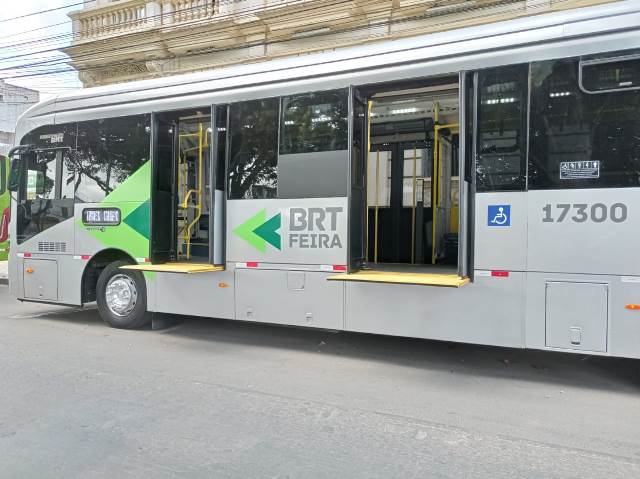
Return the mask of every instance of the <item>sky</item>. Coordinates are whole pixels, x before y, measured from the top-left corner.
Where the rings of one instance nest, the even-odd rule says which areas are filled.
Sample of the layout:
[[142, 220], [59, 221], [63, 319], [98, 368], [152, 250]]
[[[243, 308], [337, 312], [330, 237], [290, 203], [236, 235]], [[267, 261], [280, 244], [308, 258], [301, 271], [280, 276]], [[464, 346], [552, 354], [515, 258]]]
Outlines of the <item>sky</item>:
[[[19, 16], [54, 8], [80, 3], [81, 0], [0, 0], [3, 7], [11, 6], [0, 10], [0, 27], [3, 37], [0, 41], [0, 78], [4, 78], [9, 83], [34, 89], [41, 92], [41, 98], [44, 99], [58, 93], [81, 87], [76, 72], [60, 73], [53, 75], [43, 75], [21, 78], [9, 78], [16, 75], [23, 75], [27, 73], [24, 69], [16, 70], [17, 66], [40, 61], [60, 58], [60, 52], [41, 52], [68, 45], [70, 40], [71, 22], [67, 14], [82, 7], [75, 6], [18, 19], [11, 19]], [[38, 70], [65, 69], [66, 65], [58, 64], [52, 66], [38, 67]], [[32, 44], [18, 45], [16, 44], [30, 42]], [[34, 72], [33, 66], [28, 73]], [[22, 56], [18, 58], [10, 58], [18, 55]], [[26, 58], [21, 55], [31, 55]], [[55, 39], [48, 38], [59, 36]]]

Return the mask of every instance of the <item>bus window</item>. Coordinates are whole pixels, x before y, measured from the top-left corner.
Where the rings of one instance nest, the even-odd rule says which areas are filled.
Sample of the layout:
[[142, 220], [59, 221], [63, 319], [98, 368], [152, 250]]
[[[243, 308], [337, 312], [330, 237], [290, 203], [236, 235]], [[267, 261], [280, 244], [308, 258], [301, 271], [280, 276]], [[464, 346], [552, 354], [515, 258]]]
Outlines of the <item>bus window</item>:
[[278, 198], [299, 198], [347, 196], [348, 146], [348, 89], [301, 94], [282, 98], [280, 125], [281, 129], [278, 164]]
[[595, 188], [640, 186], [640, 90], [627, 90], [595, 94], [585, 93], [579, 87], [579, 58], [574, 58], [533, 63], [531, 73], [531, 101], [529, 171], [529, 189]]
[[26, 200], [47, 199], [53, 199], [55, 196], [57, 165], [57, 155], [55, 151], [48, 151], [32, 155], [28, 155], [26, 182]]
[[22, 176], [22, 183], [19, 188], [16, 223], [17, 235], [16, 239], [19, 244], [39, 233], [73, 216], [73, 199], [60, 199], [61, 187], [59, 178], [64, 156], [70, 150], [58, 149], [33, 152], [22, 155], [24, 172]]
[[594, 93], [623, 90], [636, 89], [640, 89], [640, 55], [628, 56], [617, 56], [607, 59], [583, 60], [580, 64], [580, 83], [582, 90], [588, 93]]
[[87, 121], [78, 123], [77, 164], [75, 175], [75, 197], [78, 202], [96, 203], [102, 200], [137, 170], [149, 159], [150, 139], [150, 115], [138, 115], [134, 116]]
[[347, 150], [348, 132], [347, 112], [348, 108], [348, 90], [309, 93], [282, 98], [282, 107], [280, 155], [343, 150]]
[[277, 170], [278, 122], [279, 98], [265, 99], [242, 102], [230, 105], [229, 120], [229, 127], [230, 155], [228, 169], [229, 199], [252, 199], [277, 198]]
[[527, 102], [527, 65], [519, 65], [486, 70], [478, 72], [478, 99], [476, 183], [477, 191], [506, 191], [523, 190], [526, 185], [526, 124]]

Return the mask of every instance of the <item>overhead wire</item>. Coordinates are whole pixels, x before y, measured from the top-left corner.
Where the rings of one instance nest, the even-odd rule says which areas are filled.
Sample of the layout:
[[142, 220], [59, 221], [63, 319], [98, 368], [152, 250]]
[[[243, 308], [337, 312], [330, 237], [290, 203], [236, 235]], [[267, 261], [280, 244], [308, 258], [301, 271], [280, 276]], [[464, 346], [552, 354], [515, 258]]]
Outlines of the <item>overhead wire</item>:
[[[361, 25], [358, 19], [347, 18], [341, 23], [357, 23], [359, 26], [337, 30], [332, 30], [325, 32], [320, 32], [304, 37], [305, 39], [343, 33], [351, 31], [393, 25], [398, 23], [414, 21], [425, 18], [434, 18], [434, 15], [426, 14], [379, 22], [373, 24]], [[284, 34], [271, 41], [246, 42], [240, 45], [235, 45], [225, 48], [214, 48], [178, 55], [154, 58], [154, 60], [168, 60], [203, 55], [214, 52], [228, 51], [262, 45], [266, 46], [293, 40], [289, 34]], [[135, 64], [140, 61], [128, 61], [104, 64], [90, 67], [40, 70], [22, 75], [14, 75], [5, 78], [24, 78], [58, 74], [73, 73], [77, 71], [89, 71], [103, 68], [107, 66], [111, 67]], [[25, 65], [18, 65], [2, 69], [0, 71], [25, 69], [29, 67], [49, 67], [68, 63], [68, 61], [57, 58]], [[113, 51], [114, 46], [110, 46], [107, 50], [99, 50], [77, 57], [81, 59], [98, 55], [103, 60], [120, 55], [114, 54], [105, 56], [99, 54]], [[120, 38], [128, 39], [137, 34], [143, 35], [148, 34], [150, 30], [145, 30], [118, 37], [107, 38], [109, 41]], [[473, 10], [487, 10], [495, 5], [488, 5], [483, 7], [470, 7], [466, 9], [460, 9], [455, 13], [462, 13]], [[194, 23], [208, 24], [212, 19], [208, 17], [204, 19], [197, 19]], [[184, 38], [194, 38], [190, 31], [187, 35], [172, 37], [172, 40]], [[313, 23], [305, 22], [305, 27], [309, 27], [318, 23], [326, 23], [326, 19]], [[308, 10], [325, 9], [333, 4], [325, 4]], [[190, 22], [180, 22], [175, 25], [181, 28], [189, 26]], [[431, 23], [432, 27], [448, 23], [448, 20], [440, 23]], [[225, 37], [225, 41], [246, 36], [239, 35], [235, 37]], [[419, 27], [403, 31], [404, 34], [413, 30], [424, 29]], [[141, 46], [145, 43], [129, 44], [131, 46]], [[230, 17], [238, 17], [237, 11], [230, 15]], [[250, 10], [264, 11], [264, 7]], [[517, 3], [518, 0], [512, 0], [508, 3]], [[303, 12], [295, 12], [290, 15], [298, 14]], [[300, 3], [299, 0], [289, 3]], [[336, 2], [332, 5], [338, 4], [344, 2]], [[387, 9], [387, 5], [380, 9]], [[307, 31], [314, 31], [310, 27]], [[216, 16], [216, 21], [221, 17]], [[159, 28], [166, 28], [166, 25]]]
[[[132, 32], [128, 34], [105, 39], [111, 42], [119, 40], [126, 40], [126, 47], [137, 47], [147, 45], [148, 42], [132, 43], [131, 39], [139, 36], [143, 37], [156, 31], [160, 31], [167, 28], [167, 24], [160, 27]], [[11, 70], [18, 68], [37, 66], [47, 64], [58, 64], [67, 63], [67, 57], [44, 60], [41, 62], [34, 62], [26, 64], [14, 65], [4, 68], [0, 68], [0, 71]], [[264, 7], [255, 7], [241, 11], [236, 11], [235, 13], [215, 17], [215, 21], [223, 21], [227, 18], [241, 19], [254, 13], [264, 11]], [[95, 49], [85, 54], [76, 56], [71, 60], [82, 59], [98, 55], [102, 53], [108, 53], [114, 51], [114, 47], [111, 43], [103, 49]], [[42, 50], [22, 55], [18, 55], [0, 58], [0, 62], [11, 59], [38, 54], [58, 52], [59, 48], [54, 48], [47, 50]], [[177, 26], [181, 28], [197, 26], [199, 24], [206, 25], [211, 22], [211, 17], [203, 19], [198, 19], [191, 22], [181, 22]], [[298, 13], [306, 13], [323, 10], [330, 6], [337, 5], [344, 3], [344, 0], [339, 0], [334, 2], [317, 6]], [[171, 40], [192, 39], [194, 33], [190, 31], [180, 35], [171, 37]], [[238, 26], [232, 25], [215, 31], [217, 35], [226, 31], [236, 30]], [[234, 39], [243, 37], [246, 35], [239, 35], [235, 37], [225, 37], [224, 41], [234, 40]], [[370, 0], [366, 3], [373, 4], [380, 3], [376, 0]], [[287, 3], [293, 4], [300, 3], [300, 0], [295, 0]], [[382, 10], [389, 7], [381, 7]]]
[[[176, 58], [182, 58], [206, 54], [211, 52], [226, 51], [260, 45], [266, 45], [291, 40], [288, 35], [282, 35], [279, 37], [287, 37], [267, 42], [246, 42], [239, 46], [235, 45], [229, 48], [212, 48], [201, 51], [180, 55], [174, 55], [154, 58], [154, 60], [170, 60]], [[15, 71], [19, 69], [25, 69], [29, 67], [52, 66], [68, 64], [68, 59], [55, 58], [28, 64], [18, 65], [13, 65], [0, 70], [1, 71]], [[356, 27], [355, 30], [389, 25], [402, 22], [413, 21], [427, 16], [434, 17], [431, 15], [420, 15], [418, 16], [410, 17], [368, 25]], [[102, 68], [102, 66], [96, 66], [92, 67], [78, 68], [75, 69], [69, 68], [46, 71], [38, 70], [19, 76], [13, 76], [10, 78], [15, 78], [43, 73], [47, 74], [58, 73], [76, 70], [81, 71], [85, 71]], [[114, 47], [111, 44], [108, 49], [102, 50], [95, 50], [84, 55], [75, 56], [72, 61], [82, 60], [86, 58], [96, 57], [100, 54], [113, 51]], [[342, 33], [354, 30], [354, 29], [347, 29], [343, 30], [333, 30], [312, 35], [306, 38], [318, 36]], [[134, 64], [139, 62], [131, 61], [127, 60], [122, 62], [108, 64], [108, 66], [117, 66]], [[193, 38], [192, 31], [187, 34], [171, 38], [174, 40], [184, 38]], [[100, 59], [104, 60], [109, 58], [121, 56], [120, 54], [107, 55], [107, 57], [101, 54]], [[345, 19], [342, 23], [360, 23], [355, 19]], [[236, 37], [225, 37], [225, 41], [237, 39], [246, 35], [240, 35]], [[325, 20], [311, 24], [305, 23], [307, 27], [318, 24], [326, 23]], [[331, 5], [324, 5], [315, 8], [312, 10], [324, 9]], [[131, 47], [141, 46], [145, 44], [131, 44], [129, 41], [128, 46]], [[148, 33], [148, 31], [131, 33], [135, 36], [135, 33]], [[379, 10], [383, 10], [389, 7], [382, 6]], [[224, 32], [224, 29], [216, 31], [216, 33]], [[519, 0], [510, 0], [514, 3]], [[338, 4], [343, 2], [336, 2], [333, 4]], [[184, 23], [179, 26], [185, 27]]]
[[[17, 44], [0, 44], [0, 48], [4, 49], [30, 45], [34, 43], [48, 43], [44, 40], [49, 40], [66, 39], [94, 33], [104, 29], [105, 25], [102, 25], [79, 32], [73, 32], [46, 37], [44, 39], [32, 40]], [[218, 14], [215, 18], [218, 20], [226, 18], [234, 18], [243, 13], [254, 12], [266, 12], [289, 5], [302, 3], [302, 0], [292, 0], [287, 2], [283, 2], [269, 7], [259, 6], [253, 6], [249, 8], [235, 10], [227, 14], [223, 15]], [[119, 22], [113, 25], [107, 25], [106, 27], [113, 26], [121, 28], [140, 23], [141, 21], [156, 20], [161, 20], [165, 17], [170, 17], [174, 16], [176, 12], [166, 12], [147, 16], [141, 18], [128, 21]], [[206, 10], [208, 5], [197, 5], [180, 9], [179, 14], [184, 15], [195, 14], [197, 10]], [[195, 23], [202, 22], [206, 23], [210, 21], [210, 17], [195, 19]], [[167, 28], [167, 25], [159, 25], [156, 29], [146, 29], [145, 32]], [[54, 26], [73, 22], [70, 21], [52, 25]], [[55, 51], [59, 49], [55, 48], [47, 51]], [[185, 23], [181, 21], [181, 26]], [[130, 32], [124, 35], [130, 35]]]
[[97, 0], [88, 0], [84, 1], [75, 3], [47, 9], [33, 12], [14, 17], [4, 19], [0, 19], [0, 23], [4, 23], [29, 17], [64, 9], [70, 8], [76, 6], [81, 6], [87, 3], [95, 2]]

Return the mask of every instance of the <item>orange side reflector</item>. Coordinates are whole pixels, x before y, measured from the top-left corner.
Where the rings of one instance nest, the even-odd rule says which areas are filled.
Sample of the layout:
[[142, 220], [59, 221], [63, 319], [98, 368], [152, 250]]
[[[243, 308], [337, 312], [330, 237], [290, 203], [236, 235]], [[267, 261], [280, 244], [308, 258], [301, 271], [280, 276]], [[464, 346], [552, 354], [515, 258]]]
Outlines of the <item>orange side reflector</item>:
[[631, 310], [640, 310], [640, 304], [626, 304], [625, 307], [626, 309]]
[[34, 272], [33, 268], [30, 267], [25, 269], [26, 273], [30, 274]]
[[230, 286], [228, 284], [224, 282], [220, 282], [219, 284], [218, 282], [218, 287], [221, 288], [226, 288]]

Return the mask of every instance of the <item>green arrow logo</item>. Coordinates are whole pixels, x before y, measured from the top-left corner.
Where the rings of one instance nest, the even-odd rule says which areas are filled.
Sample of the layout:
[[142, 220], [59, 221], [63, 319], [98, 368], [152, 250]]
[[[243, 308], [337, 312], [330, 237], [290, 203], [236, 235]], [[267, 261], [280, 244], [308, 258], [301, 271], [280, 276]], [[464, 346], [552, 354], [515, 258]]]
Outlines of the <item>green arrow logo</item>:
[[277, 249], [281, 251], [281, 236], [277, 231], [281, 226], [281, 214], [279, 213], [267, 220], [266, 209], [263, 209], [233, 230], [236, 235], [251, 245], [260, 252], [266, 252], [266, 243], [270, 244]]

